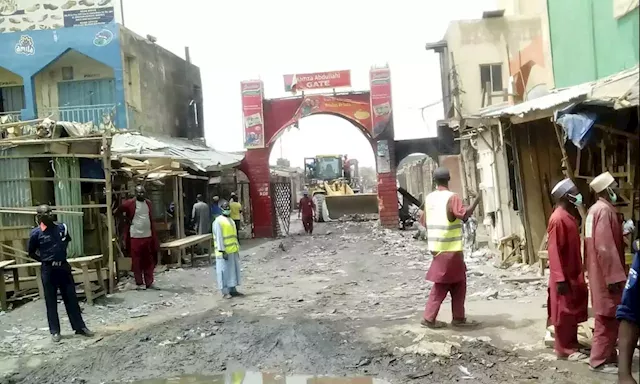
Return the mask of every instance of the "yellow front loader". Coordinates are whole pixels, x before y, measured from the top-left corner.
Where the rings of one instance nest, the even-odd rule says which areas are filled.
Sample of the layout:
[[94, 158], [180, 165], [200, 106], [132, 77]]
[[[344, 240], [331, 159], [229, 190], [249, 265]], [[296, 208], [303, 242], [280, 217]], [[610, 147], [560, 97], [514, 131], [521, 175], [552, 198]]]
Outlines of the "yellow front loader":
[[343, 155], [320, 155], [313, 158], [305, 158], [305, 175], [309, 193], [313, 198], [316, 205], [316, 217], [318, 222], [334, 220], [346, 215], [359, 214], [373, 214], [378, 213], [378, 205], [377, 194], [366, 193], [358, 193], [360, 182], [358, 178], [357, 162], [352, 160], [349, 169], [344, 166]]

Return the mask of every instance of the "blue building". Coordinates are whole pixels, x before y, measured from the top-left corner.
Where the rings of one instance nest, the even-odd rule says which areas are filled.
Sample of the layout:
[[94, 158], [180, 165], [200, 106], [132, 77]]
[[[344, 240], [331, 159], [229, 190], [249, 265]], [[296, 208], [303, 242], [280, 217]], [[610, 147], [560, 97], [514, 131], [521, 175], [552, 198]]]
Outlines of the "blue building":
[[26, 9], [0, 9], [0, 115], [25, 120], [51, 116], [55, 119], [80, 122], [92, 122], [98, 127], [114, 127], [140, 130], [146, 133], [164, 134], [179, 137], [203, 137], [202, 100], [200, 73], [197, 67], [147, 39], [139, 36], [117, 23], [118, 13], [109, 0], [82, 2], [53, 0], [43, 8], [38, 4]]

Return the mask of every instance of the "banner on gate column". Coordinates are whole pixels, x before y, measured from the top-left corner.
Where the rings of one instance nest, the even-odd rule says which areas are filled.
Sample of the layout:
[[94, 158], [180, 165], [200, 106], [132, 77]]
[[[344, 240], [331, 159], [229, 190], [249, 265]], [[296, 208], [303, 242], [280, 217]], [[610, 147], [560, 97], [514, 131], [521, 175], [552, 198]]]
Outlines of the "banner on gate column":
[[242, 112], [243, 114], [244, 138], [244, 148], [249, 149], [264, 148], [265, 144], [264, 120], [263, 105], [263, 84], [261, 80], [241, 81]]
[[370, 87], [371, 109], [371, 115], [374, 138], [383, 137], [393, 139], [393, 133], [392, 110], [392, 105], [390, 71], [388, 67], [383, 68], [372, 68], [370, 71]]

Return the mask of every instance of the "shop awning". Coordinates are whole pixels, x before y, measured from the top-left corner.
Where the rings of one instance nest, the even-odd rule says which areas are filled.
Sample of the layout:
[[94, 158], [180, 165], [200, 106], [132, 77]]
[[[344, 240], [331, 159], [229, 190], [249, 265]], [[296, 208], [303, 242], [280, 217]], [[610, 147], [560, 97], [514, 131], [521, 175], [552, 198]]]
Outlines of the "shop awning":
[[555, 111], [563, 109], [572, 104], [583, 103], [605, 105], [615, 109], [620, 109], [638, 106], [639, 66], [634, 67], [599, 80], [565, 88], [551, 90], [549, 94], [515, 105], [491, 106], [481, 110], [477, 114], [465, 117], [469, 125], [475, 125], [474, 122], [484, 121], [501, 118], [508, 118], [516, 124], [553, 116]]
[[113, 156], [120, 157], [124, 156], [135, 159], [166, 158], [179, 162], [182, 166], [203, 172], [211, 172], [231, 168], [240, 164], [245, 155], [219, 151], [206, 146], [204, 143], [181, 138], [145, 135], [134, 133], [124, 133], [113, 136], [111, 151]]

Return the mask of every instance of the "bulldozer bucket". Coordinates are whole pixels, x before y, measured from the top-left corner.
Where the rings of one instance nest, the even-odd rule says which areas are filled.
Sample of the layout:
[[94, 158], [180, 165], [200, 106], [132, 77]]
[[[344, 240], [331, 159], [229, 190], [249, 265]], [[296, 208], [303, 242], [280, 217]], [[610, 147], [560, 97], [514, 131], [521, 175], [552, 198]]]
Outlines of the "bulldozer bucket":
[[360, 214], [374, 214], [378, 213], [378, 201], [377, 194], [368, 193], [370, 194], [333, 195], [328, 195], [324, 198], [329, 216], [330, 219], [335, 220], [345, 215]]

